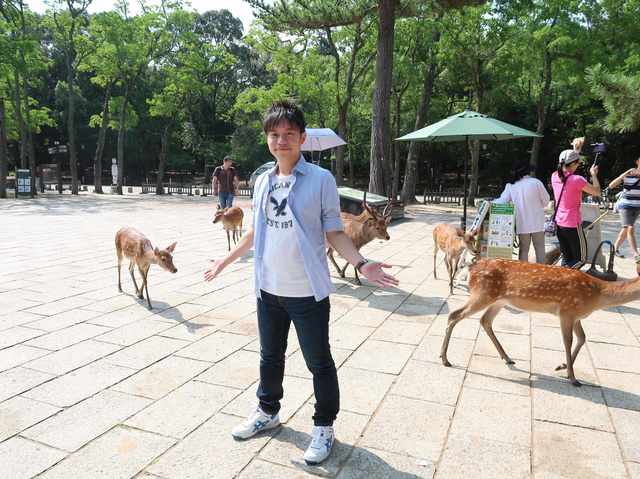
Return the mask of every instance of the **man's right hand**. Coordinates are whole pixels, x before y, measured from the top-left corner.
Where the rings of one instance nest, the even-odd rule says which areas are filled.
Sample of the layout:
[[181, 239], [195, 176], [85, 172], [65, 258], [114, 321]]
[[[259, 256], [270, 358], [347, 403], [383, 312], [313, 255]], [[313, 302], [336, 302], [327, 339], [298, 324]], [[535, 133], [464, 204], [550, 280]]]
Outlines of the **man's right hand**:
[[212, 281], [226, 266], [223, 261], [223, 258], [218, 258], [209, 261], [215, 264], [208, 270], [204, 272], [204, 277], [205, 281], [208, 282]]

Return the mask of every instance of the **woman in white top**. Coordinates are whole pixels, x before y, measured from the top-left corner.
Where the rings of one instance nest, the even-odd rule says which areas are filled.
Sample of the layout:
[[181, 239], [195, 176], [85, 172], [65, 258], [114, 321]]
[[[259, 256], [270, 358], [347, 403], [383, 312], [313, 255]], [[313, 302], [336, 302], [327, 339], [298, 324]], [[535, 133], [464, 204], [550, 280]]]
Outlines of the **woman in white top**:
[[531, 176], [538, 167], [525, 160], [518, 160], [514, 165], [506, 187], [497, 203], [511, 203], [515, 204], [516, 230], [519, 241], [519, 260], [528, 261], [530, 245], [533, 242], [537, 263], [545, 264], [545, 241], [543, 230], [545, 220], [544, 207], [550, 202], [550, 197], [542, 182]]

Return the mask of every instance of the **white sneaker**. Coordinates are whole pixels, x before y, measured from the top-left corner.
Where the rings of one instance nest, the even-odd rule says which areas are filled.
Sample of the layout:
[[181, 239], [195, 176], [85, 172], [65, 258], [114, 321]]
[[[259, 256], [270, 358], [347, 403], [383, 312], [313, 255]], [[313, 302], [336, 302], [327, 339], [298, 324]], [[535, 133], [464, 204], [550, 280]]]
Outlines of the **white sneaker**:
[[307, 465], [316, 465], [325, 460], [329, 455], [334, 439], [334, 429], [330, 426], [314, 426], [312, 433], [313, 437], [311, 443], [303, 457]]
[[277, 414], [270, 415], [266, 413], [258, 406], [254, 412], [245, 420], [232, 430], [232, 436], [238, 439], [245, 439], [253, 436], [260, 431], [274, 428], [280, 425], [279, 415]]

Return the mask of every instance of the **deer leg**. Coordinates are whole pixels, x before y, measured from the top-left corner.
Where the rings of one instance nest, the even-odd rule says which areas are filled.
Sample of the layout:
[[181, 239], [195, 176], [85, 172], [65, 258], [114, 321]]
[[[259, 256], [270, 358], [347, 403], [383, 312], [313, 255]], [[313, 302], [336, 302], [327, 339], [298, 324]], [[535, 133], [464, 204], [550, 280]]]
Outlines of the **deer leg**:
[[118, 265], [118, 291], [122, 293], [121, 280], [121, 265], [123, 258], [121, 251], [117, 249]]
[[434, 279], [437, 279], [436, 268], [436, 259], [437, 253], [439, 250], [437, 244], [438, 243], [434, 244], [434, 256], [433, 269]]
[[[562, 337], [565, 348], [566, 360], [566, 366], [569, 380], [570, 380], [573, 386], [580, 387], [581, 383], [576, 380], [573, 367], [573, 359], [571, 350], [573, 338], [574, 325], [570, 319], [560, 317]], [[579, 338], [576, 348], [576, 357], [581, 346]], [[584, 331], [582, 331], [583, 341], [584, 343]], [[582, 330], [581, 325], [580, 328]]]
[[139, 298], [143, 299], [141, 290], [139, 290], [136, 282], [134, 274], [134, 270], [135, 262], [132, 261], [130, 264], [129, 269], [135, 289], [135, 293]]
[[488, 308], [481, 318], [480, 323], [499, 353], [502, 359], [508, 364], [516, 364], [506, 353], [494, 333], [492, 326], [493, 321], [504, 305], [500, 303], [496, 303]]
[[486, 308], [491, 305], [491, 301], [484, 301], [480, 298], [477, 299], [472, 295], [467, 303], [461, 308], [451, 313], [448, 318], [447, 326], [440, 355], [444, 366], [451, 367], [451, 365], [447, 359], [447, 352], [450, 339], [453, 329], [457, 323], [473, 314]]
[[335, 250], [331, 247], [329, 247], [327, 251], [327, 255], [335, 267], [339, 275], [344, 278], [345, 276], [337, 264], [333, 256], [333, 251]]
[[152, 307], [150, 301], [148, 290], [148, 284], [147, 279], [148, 273], [150, 266], [148, 266], [144, 271], [140, 268], [139, 270], [141, 275], [143, 278], [143, 283], [140, 290], [141, 295], [141, 299], [144, 299], [143, 292], [144, 291], [146, 291], [147, 301], [149, 310], [152, 310]]
[[[581, 325], [580, 321], [576, 321], [573, 326], [573, 332], [576, 336], [578, 341], [573, 351], [571, 358], [571, 365], [575, 364], [576, 359], [579, 352], [584, 344], [586, 340], [586, 335]], [[556, 368], [556, 371], [566, 369], [568, 369], [567, 363], [563, 363]]]
[[449, 279], [450, 292], [452, 295], [453, 291], [453, 266], [451, 262], [451, 258], [447, 255], [445, 258], [445, 261], [447, 268]]
[[228, 251], [230, 251], [230, 238], [229, 231], [230, 230], [226, 229], [226, 232], [228, 240]]
[[[358, 272], [354, 265], [355, 281], [355, 282], [357, 285], [361, 285], [361, 281], [359, 279]], [[344, 265], [343, 272], [346, 271], [347, 268], [349, 264], [348, 262]]]

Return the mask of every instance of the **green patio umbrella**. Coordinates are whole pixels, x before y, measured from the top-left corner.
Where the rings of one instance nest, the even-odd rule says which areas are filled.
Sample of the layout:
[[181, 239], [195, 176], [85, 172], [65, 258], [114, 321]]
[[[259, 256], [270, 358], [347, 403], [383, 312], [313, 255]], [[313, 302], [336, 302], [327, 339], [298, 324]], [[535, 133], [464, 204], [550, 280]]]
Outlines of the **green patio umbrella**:
[[461, 113], [449, 117], [431, 125], [396, 139], [396, 141], [406, 141], [419, 140], [431, 142], [460, 141], [465, 141], [464, 184], [464, 210], [460, 228], [466, 231], [467, 184], [468, 140], [504, 140], [525, 137], [541, 137], [541, 135], [507, 123], [491, 118], [484, 114], [471, 111], [467, 109]]

